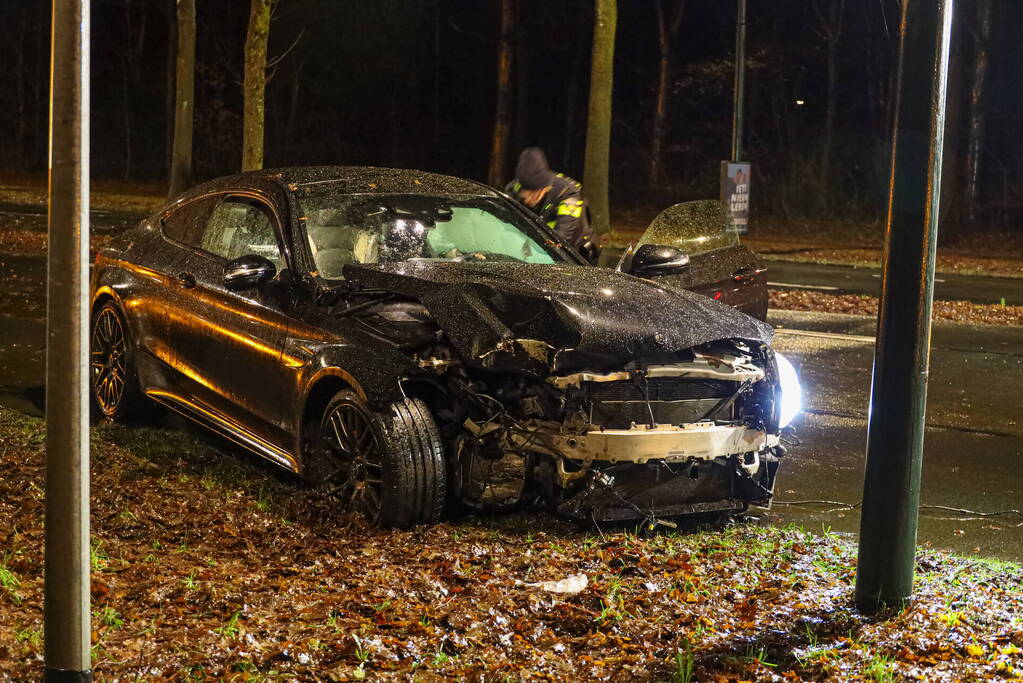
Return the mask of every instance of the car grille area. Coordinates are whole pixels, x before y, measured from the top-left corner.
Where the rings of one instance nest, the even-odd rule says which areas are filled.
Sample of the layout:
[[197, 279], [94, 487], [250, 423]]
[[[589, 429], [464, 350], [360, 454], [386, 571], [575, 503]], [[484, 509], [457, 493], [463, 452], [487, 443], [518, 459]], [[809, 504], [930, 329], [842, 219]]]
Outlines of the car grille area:
[[591, 423], [611, 429], [628, 429], [634, 424], [669, 424], [676, 425], [698, 421], [712, 409], [721, 399], [729, 397], [738, 385], [729, 380], [669, 378], [646, 379], [637, 378], [629, 381], [597, 382], [588, 382], [585, 387], [590, 407]]

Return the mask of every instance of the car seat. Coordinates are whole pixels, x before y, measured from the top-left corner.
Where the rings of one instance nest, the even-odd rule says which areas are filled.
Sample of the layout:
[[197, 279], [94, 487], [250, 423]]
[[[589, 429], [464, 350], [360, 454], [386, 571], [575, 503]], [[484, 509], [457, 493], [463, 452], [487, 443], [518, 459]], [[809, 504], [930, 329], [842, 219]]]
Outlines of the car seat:
[[323, 277], [330, 279], [340, 279], [343, 266], [352, 263], [376, 263], [379, 259], [379, 245], [377, 233], [372, 230], [331, 222], [336, 216], [319, 216], [315, 224], [311, 218], [307, 225], [307, 231], [311, 251], [318, 269]]

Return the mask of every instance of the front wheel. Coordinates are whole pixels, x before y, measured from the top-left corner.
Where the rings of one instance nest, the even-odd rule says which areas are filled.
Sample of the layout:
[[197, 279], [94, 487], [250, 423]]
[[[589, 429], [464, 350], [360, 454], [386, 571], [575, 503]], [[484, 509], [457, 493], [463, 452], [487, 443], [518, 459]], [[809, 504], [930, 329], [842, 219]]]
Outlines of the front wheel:
[[446, 473], [442, 445], [437, 427], [426, 405], [418, 399], [408, 399], [390, 404], [384, 411], [372, 411], [353, 391], [344, 390], [335, 395], [324, 411], [307, 473], [310, 480], [334, 498], [346, 509], [360, 513], [372, 524], [384, 527], [406, 528], [419, 524], [438, 522], [442, 511], [446, 493]]

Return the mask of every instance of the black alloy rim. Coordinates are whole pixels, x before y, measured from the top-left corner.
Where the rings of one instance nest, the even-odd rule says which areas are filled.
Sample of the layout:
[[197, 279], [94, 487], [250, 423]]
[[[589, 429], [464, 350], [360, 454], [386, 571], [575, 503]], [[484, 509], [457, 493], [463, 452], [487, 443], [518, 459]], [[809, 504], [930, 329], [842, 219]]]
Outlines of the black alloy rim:
[[114, 310], [106, 308], [101, 311], [94, 324], [92, 336], [91, 361], [92, 381], [96, 400], [103, 413], [109, 416], [115, 413], [123, 399], [126, 375], [126, 342], [121, 320]]
[[352, 402], [341, 402], [334, 406], [323, 420], [324, 449], [330, 472], [323, 483], [328, 493], [337, 498], [345, 509], [361, 512], [370, 522], [376, 522], [380, 519], [383, 483], [380, 440], [372, 424], [370, 416], [364, 408]]

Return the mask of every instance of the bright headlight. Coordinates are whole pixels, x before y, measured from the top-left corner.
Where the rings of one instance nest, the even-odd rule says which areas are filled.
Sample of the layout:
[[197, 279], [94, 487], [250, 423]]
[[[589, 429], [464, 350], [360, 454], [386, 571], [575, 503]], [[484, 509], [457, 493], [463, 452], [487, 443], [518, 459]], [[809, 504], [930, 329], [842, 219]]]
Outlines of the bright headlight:
[[797, 373], [792, 364], [780, 353], [775, 354], [780, 386], [780, 408], [779, 427], [783, 428], [789, 425], [802, 410], [802, 396], [801, 387]]

